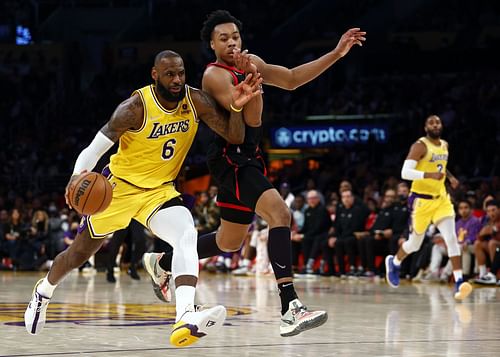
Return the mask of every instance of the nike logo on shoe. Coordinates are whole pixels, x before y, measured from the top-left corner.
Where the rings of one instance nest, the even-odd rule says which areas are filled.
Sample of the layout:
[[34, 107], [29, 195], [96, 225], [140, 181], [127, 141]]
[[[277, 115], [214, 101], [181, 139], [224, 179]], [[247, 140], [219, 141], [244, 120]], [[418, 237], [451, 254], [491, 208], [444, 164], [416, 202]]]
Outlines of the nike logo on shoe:
[[283, 269], [287, 268], [286, 267], [286, 265], [280, 265], [280, 264], [276, 262], [275, 264], [280, 268]]

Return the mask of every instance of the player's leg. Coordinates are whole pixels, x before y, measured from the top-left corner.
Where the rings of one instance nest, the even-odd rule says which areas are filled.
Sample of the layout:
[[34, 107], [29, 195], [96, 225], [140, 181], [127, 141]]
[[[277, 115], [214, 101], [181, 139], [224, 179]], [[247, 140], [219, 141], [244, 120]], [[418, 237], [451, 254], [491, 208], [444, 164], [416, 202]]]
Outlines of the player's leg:
[[32, 298], [24, 314], [25, 326], [27, 330], [30, 334], [39, 334], [45, 325], [46, 317], [46, 311], [51, 298], [58, 283], [72, 270], [79, 267], [89, 259], [102, 246], [104, 239], [91, 239], [88, 228], [85, 226], [82, 231], [78, 233], [73, 243], [56, 257], [46, 277], [37, 282], [34, 289]]
[[455, 299], [462, 300], [466, 298], [472, 291], [472, 287], [469, 283], [464, 281], [463, 278], [462, 265], [460, 252], [461, 252], [456, 233], [454, 216], [443, 218], [435, 224], [441, 233], [446, 244], [453, 271], [453, 274], [455, 282]]
[[290, 211], [276, 189], [270, 187], [260, 195], [256, 203], [255, 208], [256, 213], [264, 219], [269, 224], [268, 252], [270, 261], [274, 271], [280, 294], [282, 308], [281, 312], [282, 316], [280, 328], [280, 332], [281, 336], [292, 336], [313, 328], [320, 326], [325, 323], [328, 317], [326, 311], [309, 311], [299, 300], [293, 284], [290, 223], [291, 219]]
[[[221, 218], [221, 223], [218, 230], [203, 235], [198, 238], [197, 247], [198, 254], [200, 259], [211, 257], [223, 254], [227, 252], [233, 252], [239, 250], [248, 232], [249, 226], [252, 221], [254, 216], [254, 212], [251, 208], [243, 206], [231, 191], [235, 191], [232, 182], [237, 179], [229, 172], [228, 177], [220, 188], [217, 198], [217, 203], [220, 208]], [[167, 272], [171, 271], [172, 259], [172, 254], [165, 254], [161, 256], [156, 253], [151, 253], [147, 258], [152, 260], [157, 259], [160, 267]]]
[[197, 232], [194, 226], [192, 215], [186, 207], [178, 205], [161, 209], [149, 219], [149, 227], [154, 234], [161, 239], [166, 241], [173, 247], [172, 272], [176, 287], [175, 293], [176, 297], [176, 319], [170, 339], [171, 344], [180, 347], [189, 346], [200, 338], [218, 331], [224, 323], [226, 312], [224, 306], [218, 306], [202, 311], [196, 311], [194, 306], [195, 288], [198, 278]]
[[409, 239], [402, 244], [395, 256], [389, 255], [385, 258], [386, 272], [386, 279], [389, 285], [395, 288], [399, 286], [399, 277], [401, 262], [410, 254], [420, 249], [425, 236], [425, 231], [430, 223], [434, 212], [433, 204], [433, 200], [418, 198], [412, 193], [409, 198], [408, 204], [410, 208], [410, 216], [411, 218]]

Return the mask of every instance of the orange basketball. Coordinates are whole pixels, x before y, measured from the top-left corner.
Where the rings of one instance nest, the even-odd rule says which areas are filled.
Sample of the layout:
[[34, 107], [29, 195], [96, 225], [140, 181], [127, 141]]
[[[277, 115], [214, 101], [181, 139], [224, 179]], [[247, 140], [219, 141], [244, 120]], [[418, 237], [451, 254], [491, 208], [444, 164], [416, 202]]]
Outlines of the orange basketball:
[[101, 174], [94, 172], [90, 172], [80, 175], [70, 187], [68, 194], [71, 206], [79, 213], [85, 215], [91, 215], [105, 210], [110, 205], [112, 198], [112, 187], [108, 180]]

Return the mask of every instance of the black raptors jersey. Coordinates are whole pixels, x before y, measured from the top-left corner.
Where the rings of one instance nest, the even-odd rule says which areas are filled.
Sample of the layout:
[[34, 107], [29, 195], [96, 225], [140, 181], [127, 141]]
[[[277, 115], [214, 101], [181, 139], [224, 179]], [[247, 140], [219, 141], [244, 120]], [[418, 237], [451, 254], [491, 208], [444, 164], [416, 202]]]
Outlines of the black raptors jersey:
[[[232, 154], [241, 154], [242, 156], [253, 157], [260, 156], [260, 150], [258, 146], [262, 136], [262, 126], [256, 127], [251, 127], [245, 124], [245, 134], [244, 143], [237, 145], [229, 144], [226, 140], [217, 134], [213, 144], [209, 151], [209, 156], [222, 154], [224, 152], [232, 156]], [[244, 72], [232, 67], [217, 63], [211, 63], [206, 66], [215, 66], [227, 70], [233, 76], [233, 83], [235, 86], [245, 80]]]

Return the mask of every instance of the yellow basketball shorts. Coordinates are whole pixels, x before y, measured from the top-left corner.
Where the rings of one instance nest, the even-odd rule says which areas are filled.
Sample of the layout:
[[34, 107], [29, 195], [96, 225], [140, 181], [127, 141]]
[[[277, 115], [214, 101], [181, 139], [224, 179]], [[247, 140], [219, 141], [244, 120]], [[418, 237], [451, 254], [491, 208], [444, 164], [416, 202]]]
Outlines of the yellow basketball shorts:
[[110, 174], [108, 178], [113, 189], [113, 195], [112, 200], [108, 208], [104, 211], [97, 214], [83, 217], [79, 231], [83, 231], [85, 227], [88, 227], [91, 237], [95, 239], [102, 239], [116, 231], [127, 227], [133, 218], [149, 229], [149, 222], [156, 212], [161, 208], [163, 204], [180, 195], [176, 190], [172, 182], [164, 184], [158, 187], [150, 189], [142, 189]]
[[454, 219], [455, 215], [454, 209], [448, 194], [441, 195], [435, 198], [427, 195], [423, 195], [412, 192], [409, 197], [408, 202], [410, 213], [410, 229], [417, 234], [424, 234], [428, 227], [432, 223], [439, 223], [442, 219], [450, 217]]

